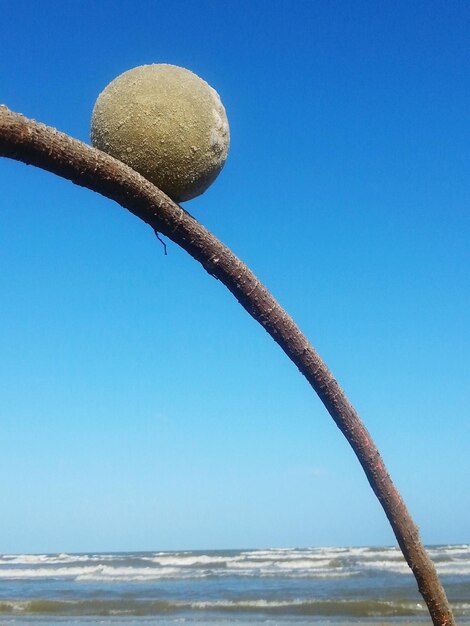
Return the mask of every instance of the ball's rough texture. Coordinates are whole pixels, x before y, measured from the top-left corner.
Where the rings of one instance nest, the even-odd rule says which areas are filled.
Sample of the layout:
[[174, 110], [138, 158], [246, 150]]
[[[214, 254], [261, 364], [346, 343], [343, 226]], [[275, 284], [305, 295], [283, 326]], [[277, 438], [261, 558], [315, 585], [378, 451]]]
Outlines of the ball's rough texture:
[[229, 146], [229, 127], [225, 110], [216, 91], [203, 80], [187, 69], [167, 64], [154, 64], [140, 66], [125, 72], [112, 81], [98, 97], [92, 114], [91, 139], [93, 146], [124, 162], [144, 176], [177, 202], [188, 200], [202, 194], [216, 178], [225, 163]]

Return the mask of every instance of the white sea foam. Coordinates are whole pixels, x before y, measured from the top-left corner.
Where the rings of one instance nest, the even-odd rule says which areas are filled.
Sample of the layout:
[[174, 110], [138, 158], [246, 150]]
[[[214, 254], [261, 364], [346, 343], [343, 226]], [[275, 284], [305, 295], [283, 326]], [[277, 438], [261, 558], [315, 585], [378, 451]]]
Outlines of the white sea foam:
[[366, 561], [360, 565], [362, 569], [363, 568], [375, 570], [379, 570], [386, 571], [391, 573], [400, 574], [407, 574], [411, 572], [410, 568], [404, 559], [400, 561], [395, 560], [391, 561], [384, 560]]
[[158, 568], [120, 567], [122, 568], [103, 566], [99, 566], [90, 571], [84, 572], [76, 577], [76, 581], [130, 582], [142, 582], [155, 580], [181, 578], [198, 578], [205, 577], [207, 574], [203, 571], [186, 574], [179, 568], [166, 567]]
[[328, 559], [301, 559], [285, 561], [283, 560], [272, 560], [256, 561], [252, 562], [247, 560], [231, 563], [229, 567], [236, 569], [265, 569], [275, 571], [283, 570], [314, 569], [326, 567], [332, 562]]
[[203, 565], [218, 564], [236, 562], [239, 557], [233, 557], [205, 555], [196, 555], [172, 556], [160, 555], [162, 556], [147, 557], [143, 557], [144, 559], [163, 566], [172, 566], [191, 567], [195, 565]]
[[453, 559], [470, 558], [470, 545], [457, 545], [455, 546], [436, 547], [428, 549], [428, 553], [430, 554], [431, 558], [441, 558], [445, 556]]
[[48, 565], [67, 563], [98, 561], [116, 559], [116, 555], [93, 555], [73, 554], [62, 553], [50, 555], [43, 554], [31, 555], [26, 554], [10, 555], [0, 555], [0, 565], [33, 565], [37, 564]]
[[49, 567], [25, 568], [0, 568], [0, 579], [25, 579], [48, 578], [74, 578], [86, 572], [90, 572], [101, 566], [84, 566], [82, 567], [67, 567], [53, 568]]
[[7, 564], [34, 564], [43, 563], [48, 561], [50, 557], [47, 555], [31, 555], [24, 554], [20, 555], [0, 555], [0, 564], [6, 563]]
[[192, 608], [201, 609], [228, 608], [277, 608], [291, 606], [301, 606], [307, 603], [303, 600], [299, 599], [289, 600], [272, 600], [260, 599], [258, 600], [241, 600], [237, 601], [231, 600], [225, 600], [205, 601], [191, 602], [190, 605]]
[[[283, 577], [295, 579], [337, 579], [357, 576], [357, 573], [353, 571], [349, 571], [342, 569], [337, 569], [333, 571], [329, 570], [300, 570], [283, 574]], [[276, 578], [280, 575], [272, 571], [262, 571], [258, 573], [260, 578]]]
[[[170, 578], [174, 579], [243, 577], [282, 578], [338, 578], [369, 575], [374, 572], [387, 574], [411, 576], [411, 572], [398, 548], [392, 547], [367, 547], [345, 548], [324, 547], [299, 549], [282, 548], [235, 552], [171, 552], [103, 554], [35, 554], [0, 555], [0, 579], [73, 579], [79, 581], [146, 581]], [[429, 553], [435, 560], [439, 575], [470, 576], [470, 545], [432, 547]]]
[[458, 576], [470, 575], [470, 564], [467, 560], [467, 562], [457, 563], [459, 562], [449, 563], [436, 563], [436, 569], [440, 575], [460, 575]]
[[[118, 567], [113, 567], [105, 565], [97, 565], [93, 566], [47, 568], [43, 567], [33, 568], [0, 568], [0, 579], [38, 579], [55, 578], [74, 579], [78, 581], [92, 580], [111, 581], [155, 580], [159, 579], [181, 577], [184, 575], [179, 568], [164, 567], [160, 568]], [[198, 577], [198, 572], [191, 574], [191, 577]], [[204, 575], [203, 571], [199, 575]]]

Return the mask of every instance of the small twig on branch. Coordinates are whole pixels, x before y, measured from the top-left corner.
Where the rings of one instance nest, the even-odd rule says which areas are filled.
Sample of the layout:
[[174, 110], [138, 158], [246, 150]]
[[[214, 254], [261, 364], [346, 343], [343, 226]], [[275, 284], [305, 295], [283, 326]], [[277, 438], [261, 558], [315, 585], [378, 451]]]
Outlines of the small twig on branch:
[[154, 229], [155, 234], [157, 238], [164, 248], [164, 254], [166, 257], [167, 253], [167, 247], [166, 243], [162, 240], [159, 233], [157, 229]]
[[225, 285], [254, 319], [261, 324], [303, 374], [317, 394], [354, 451], [374, 492], [382, 505], [407, 562], [412, 570], [435, 626], [453, 626], [455, 622], [445, 593], [432, 562], [423, 546], [418, 531], [398, 491], [392, 481], [376, 446], [352, 405], [324, 362], [291, 318], [245, 264], [189, 214], [143, 177], [127, 166], [108, 155], [51, 128], [0, 107], [0, 155], [38, 166], [99, 193], [117, 202], [184, 249]]

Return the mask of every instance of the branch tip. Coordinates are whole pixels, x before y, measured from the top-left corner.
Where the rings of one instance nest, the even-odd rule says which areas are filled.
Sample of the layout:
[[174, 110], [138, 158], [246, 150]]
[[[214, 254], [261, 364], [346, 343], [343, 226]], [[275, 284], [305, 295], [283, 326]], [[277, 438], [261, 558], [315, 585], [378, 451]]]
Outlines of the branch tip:
[[164, 255], [167, 256], [167, 245], [161, 237], [160, 234], [157, 229], [154, 229], [155, 234], [157, 238], [164, 248]]

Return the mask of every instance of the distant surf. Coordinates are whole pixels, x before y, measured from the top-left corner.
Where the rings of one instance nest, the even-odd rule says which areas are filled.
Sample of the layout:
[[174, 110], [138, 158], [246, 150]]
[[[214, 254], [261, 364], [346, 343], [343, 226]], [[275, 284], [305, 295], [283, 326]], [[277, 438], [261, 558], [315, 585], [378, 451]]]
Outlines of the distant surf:
[[[399, 550], [392, 547], [357, 547], [353, 548], [325, 548], [206, 551], [70, 554], [0, 555], [0, 624], [70, 624], [74, 623], [127, 624], [169, 624], [182, 623], [240, 624], [264, 623], [275, 625], [313, 623], [409, 624], [429, 621], [426, 606], [417, 591], [415, 581]], [[429, 548], [459, 622], [470, 623], [470, 545], [448, 545]]]

